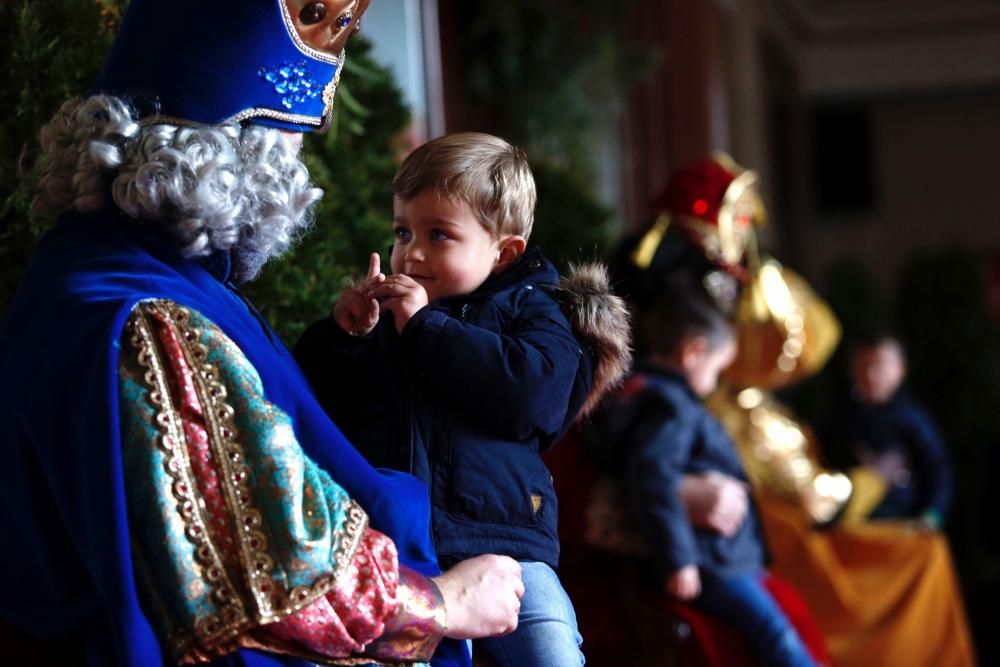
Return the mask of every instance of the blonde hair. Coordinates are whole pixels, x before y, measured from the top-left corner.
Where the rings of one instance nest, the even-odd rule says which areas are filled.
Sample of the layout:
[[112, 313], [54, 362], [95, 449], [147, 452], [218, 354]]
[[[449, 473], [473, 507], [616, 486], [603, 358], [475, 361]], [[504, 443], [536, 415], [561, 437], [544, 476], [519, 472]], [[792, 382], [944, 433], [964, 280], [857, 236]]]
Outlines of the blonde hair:
[[428, 188], [433, 188], [445, 196], [459, 200], [469, 206], [481, 224], [496, 238], [519, 234], [527, 240], [532, 230], [536, 197], [535, 183], [525, 153], [501, 138], [482, 133], [455, 133], [443, 136], [420, 146], [405, 159], [392, 183], [393, 194], [404, 200], [411, 200]]

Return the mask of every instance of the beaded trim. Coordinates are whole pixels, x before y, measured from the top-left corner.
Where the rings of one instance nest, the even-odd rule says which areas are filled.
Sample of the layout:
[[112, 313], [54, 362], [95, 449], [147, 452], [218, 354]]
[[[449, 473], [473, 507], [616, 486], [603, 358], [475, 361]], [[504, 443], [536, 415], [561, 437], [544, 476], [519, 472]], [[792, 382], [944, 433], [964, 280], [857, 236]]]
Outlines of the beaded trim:
[[[326, 116], [321, 117], [283, 112], [263, 107], [256, 107], [241, 111], [233, 116], [217, 123], [201, 123], [169, 115], [156, 115], [147, 117], [138, 121], [141, 127], [147, 127], [160, 124], [175, 125], [181, 127], [199, 128], [212, 127], [219, 125], [232, 125], [256, 118], [267, 118], [278, 121], [301, 125], [308, 125], [320, 128], [324, 127]], [[324, 104], [326, 99], [326, 92], [332, 84], [335, 93], [340, 70], [324, 90]]]
[[236, 440], [236, 429], [233, 422], [234, 410], [226, 401], [227, 393], [225, 386], [220, 382], [218, 369], [207, 361], [208, 350], [199, 340], [199, 332], [190, 326], [190, 311], [169, 302], [157, 302], [154, 307], [180, 334], [180, 347], [190, 367], [209, 435], [208, 442], [219, 470], [220, 488], [233, 515], [240, 559], [260, 618], [264, 620], [272, 618], [274, 603], [272, 596], [275, 586], [270, 577], [275, 564], [267, 552], [267, 538], [261, 530], [262, 516], [253, 504], [253, 498], [248, 483], [250, 472], [245, 464], [243, 448]]
[[324, 121], [332, 112], [332, 107], [343, 69], [341, 66], [336, 72], [333, 79], [330, 82], [324, 89], [322, 95], [322, 99], [324, 103], [325, 112], [324, 117]]
[[[164, 363], [159, 355], [152, 326], [147, 315], [136, 309], [128, 323], [133, 333], [132, 342], [138, 351], [138, 363], [146, 369], [144, 380], [150, 389], [149, 400], [157, 410], [155, 420], [163, 434], [157, 443], [167, 456], [165, 466], [168, 474], [175, 480], [172, 487], [178, 510], [186, 526], [185, 534], [195, 546], [195, 557], [205, 569], [206, 577], [213, 590], [212, 597], [221, 607], [220, 614], [207, 616], [199, 621], [194, 629], [200, 643], [210, 645], [227, 640], [244, 629], [248, 621], [245, 609], [226, 573], [222, 558], [215, 544], [210, 540], [203, 509], [195, 493], [196, 485], [191, 475], [191, 466], [179, 413], [172, 401]], [[152, 307], [161, 312], [157, 304], [153, 302]]]
[[287, 616], [305, 607], [334, 588], [341, 577], [347, 572], [360, 543], [368, 524], [368, 518], [363, 509], [354, 501], [350, 500], [347, 504], [346, 511], [348, 517], [339, 546], [333, 557], [334, 565], [334, 574], [321, 577], [310, 586], [300, 586], [292, 590], [288, 597], [282, 616]]
[[[308, 606], [335, 588], [339, 580], [347, 572], [368, 525], [368, 518], [363, 509], [354, 501], [349, 500], [346, 509], [348, 517], [339, 547], [333, 557], [334, 565], [334, 574], [319, 577], [312, 585], [296, 587], [285, 596], [280, 609], [273, 612], [268, 621], [277, 621], [291, 615]], [[277, 592], [277, 597], [281, 598], [281, 592]]]

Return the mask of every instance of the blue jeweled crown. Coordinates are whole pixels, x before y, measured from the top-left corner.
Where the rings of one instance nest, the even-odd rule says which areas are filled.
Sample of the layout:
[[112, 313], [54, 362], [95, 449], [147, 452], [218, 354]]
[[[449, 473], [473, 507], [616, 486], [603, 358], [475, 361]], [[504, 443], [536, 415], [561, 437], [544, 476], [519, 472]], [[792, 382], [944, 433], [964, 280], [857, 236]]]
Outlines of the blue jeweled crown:
[[238, 0], [229, 3], [216, 0], [131, 0], [106, 64], [91, 92], [113, 94], [130, 100], [144, 120], [188, 124], [218, 125], [246, 121], [296, 131], [322, 129], [328, 121], [344, 54], [333, 55], [310, 47], [299, 37], [284, 0]]

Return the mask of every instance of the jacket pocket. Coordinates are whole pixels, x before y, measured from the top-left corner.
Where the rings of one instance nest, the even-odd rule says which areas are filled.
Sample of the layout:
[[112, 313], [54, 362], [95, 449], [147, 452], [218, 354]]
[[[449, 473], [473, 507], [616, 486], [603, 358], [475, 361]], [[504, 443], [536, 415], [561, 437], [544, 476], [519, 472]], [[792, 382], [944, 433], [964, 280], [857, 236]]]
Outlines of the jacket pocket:
[[551, 475], [539, 456], [529, 445], [515, 443], [465, 443], [452, 447], [448, 504], [449, 513], [456, 517], [477, 522], [521, 526], [534, 526], [556, 508]]

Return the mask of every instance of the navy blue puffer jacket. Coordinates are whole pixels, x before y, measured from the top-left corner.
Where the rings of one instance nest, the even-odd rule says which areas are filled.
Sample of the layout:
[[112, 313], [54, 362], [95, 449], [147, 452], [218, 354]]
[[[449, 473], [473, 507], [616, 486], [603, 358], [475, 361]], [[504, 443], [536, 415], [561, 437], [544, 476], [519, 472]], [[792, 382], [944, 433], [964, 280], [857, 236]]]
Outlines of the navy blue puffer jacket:
[[[538, 249], [532, 249], [506, 271], [492, 276], [475, 292], [434, 301], [416, 314], [398, 335], [390, 315], [384, 315], [371, 335], [352, 338], [329, 317], [311, 326], [296, 346], [295, 355], [333, 421], [374, 465], [412, 472], [430, 487], [434, 544], [443, 563], [489, 552], [556, 565], [558, 563], [557, 504], [551, 476], [540, 456], [568, 429], [591, 394], [596, 369], [607, 365], [608, 349], [596, 350], [591, 337], [578, 336], [570, 322], [578, 320], [558, 295], [559, 275]], [[588, 300], [591, 312], [621, 312], [617, 365], [619, 374], [627, 366], [627, 329], [623, 306], [610, 292], [597, 290]], [[601, 388], [607, 385], [607, 372], [599, 371]]]

